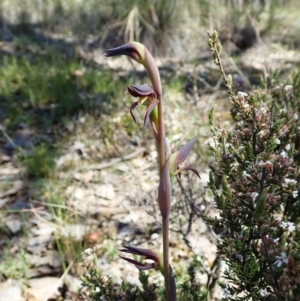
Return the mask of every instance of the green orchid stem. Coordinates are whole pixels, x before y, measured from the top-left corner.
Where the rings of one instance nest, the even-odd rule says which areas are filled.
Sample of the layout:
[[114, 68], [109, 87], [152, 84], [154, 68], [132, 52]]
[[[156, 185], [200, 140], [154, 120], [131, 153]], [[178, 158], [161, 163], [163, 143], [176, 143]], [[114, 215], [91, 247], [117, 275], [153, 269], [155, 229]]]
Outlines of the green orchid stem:
[[[166, 293], [166, 301], [172, 301], [171, 290], [171, 286], [169, 270], [169, 213], [166, 217], [162, 217], [162, 224], [163, 230], [162, 228], [163, 244], [163, 253], [164, 273], [164, 277]], [[167, 153], [165, 137], [165, 131], [163, 119], [162, 96], [158, 95], [159, 102], [158, 105], [158, 144], [159, 162], [159, 166], [160, 174], [161, 176], [164, 165], [166, 161], [166, 153]]]

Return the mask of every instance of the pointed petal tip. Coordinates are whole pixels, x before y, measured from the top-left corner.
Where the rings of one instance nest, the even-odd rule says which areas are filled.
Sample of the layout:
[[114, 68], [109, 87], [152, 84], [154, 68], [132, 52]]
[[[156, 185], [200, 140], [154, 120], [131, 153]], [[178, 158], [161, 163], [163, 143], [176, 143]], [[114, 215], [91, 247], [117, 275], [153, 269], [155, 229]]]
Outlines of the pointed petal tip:
[[119, 52], [115, 50], [118, 48], [113, 48], [105, 50], [104, 56], [106, 57], [110, 57], [120, 55], [117, 53]]
[[194, 137], [194, 138], [187, 142], [183, 147], [178, 150], [177, 154], [176, 163], [178, 167], [186, 158], [187, 158], [193, 147], [196, 141], [196, 137]]
[[189, 141], [182, 147], [171, 155], [168, 160], [170, 171], [172, 175], [178, 174], [180, 172], [181, 168], [179, 168], [180, 164], [183, 163], [190, 153], [196, 141], [196, 137], [195, 137]]
[[120, 258], [128, 262], [133, 264], [134, 266], [140, 270], [150, 270], [153, 266], [153, 264], [145, 264], [141, 262], [139, 262], [133, 259], [129, 258], [119, 255]]
[[176, 174], [179, 176], [181, 175], [179, 174], [183, 171], [191, 171], [196, 174], [196, 175], [200, 180], [201, 178], [199, 172], [194, 167], [190, 166], [187, 166], [183, 167], [177, 170]]
[[106, 50], [104, 56], [109, 57], [121, 55], [126, 55], [133, 59], [139, 63], [143, 63], [144, 61], [145, 54], [145, 50], [143, 45], [137, 42], [130, 42], [125, 44], [118, 47]]
[[118, 251], [122, 252], [129, 253], [137, 255], [140, 255], [139, 249], [131, 246], [123, 246], [123, 248]]
[[135, 123], [137, 123], [137, 121], [136, 117], [134, 113], [134, 110], [138, 105], [139, 104], [138, 101], [135, 101], [135, 103], [134, 101], [130, 107], [130, 113], [132, 118]]

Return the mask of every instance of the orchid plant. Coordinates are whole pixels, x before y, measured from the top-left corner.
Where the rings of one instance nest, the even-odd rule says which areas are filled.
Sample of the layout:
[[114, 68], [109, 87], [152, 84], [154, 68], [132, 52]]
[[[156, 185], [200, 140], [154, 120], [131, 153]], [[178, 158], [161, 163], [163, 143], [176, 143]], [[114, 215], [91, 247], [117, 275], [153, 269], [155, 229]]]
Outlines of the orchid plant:
[[176, 294], [175, 277], [171, 266], [169, 263], [169, 218], [171, 207], [171, 190], [172, 180], [175, 176], [179, 176], [182, 171], [188, 170], [192, 171], [200, 178], [198, 171], [194, 168], [190, 166], [180, 166], [190, 153], [196, 140], [195, 137], [179, 150], [170, 155], [167, 147], [165, 133], [163, 114], [163, 107], [162, 88], [159, 70], [152, 55], [144, 45], [137, 42], [130, 42], [119, 47], [107, 50], [104, 55], [107, 57], [125, 55], [143, 65], [147, 72], [152, 85], [145, 84], [141, 85], [132, 85], [127, 87], [128, 92], [134, 97], [139, 99], [132, 103], [130, 109], [130, 113], [134, 122], [137, 121], [133, 110], [139, 105], [146, 105], [146, 111], [144, 117], [144, 126], [146, 126], [148, 119], [150, 124], [157, 147], [159, 162], [159, 169], [160, 179], [158, 187], [158, 202], [162, 219], [163, 255], [154, 250], [143, 249], [130, 246], [125, 246], [119, 251], [140, 256], [146, 259], [151, 259], [153, 263], [145, 263], [121, 256], [120, 257], [135, 265], [139, 270], [158, 269], [163, 274], [165, 283], [166, 299], [170, 301], [176, 300]]

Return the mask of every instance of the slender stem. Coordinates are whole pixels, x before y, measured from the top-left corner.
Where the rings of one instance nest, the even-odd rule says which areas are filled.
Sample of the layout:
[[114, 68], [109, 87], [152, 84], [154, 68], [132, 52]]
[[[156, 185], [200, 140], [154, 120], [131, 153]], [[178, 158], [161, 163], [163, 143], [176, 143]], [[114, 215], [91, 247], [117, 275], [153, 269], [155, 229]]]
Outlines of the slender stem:
[[161, 95], [157, 97], [159, 97], [158, 110], [158, 143], [159, 161], [159, 165], [160, 175], [162, 171], [162, 170], [166, 160], [166, 150], [165, 135], [165, 131], [163, 119], [163, 114], [162, 99]]
[[162, 228], [163, 240], [163, 253], [164, 271], [164, 277], [166, 293], [166, 299], [169, 301], [171, 301], [171, 293], [169, 269], [169, 217], [165, 218], [162, 218], [162, 224], [163, 230]]
[[[163, 230], [162, 228], [163, 244], [163, 251], [164, 273], [164, 277], [166, 293], [166, 297], [167, 301], [171, 301], [171, 291], [169, 269], [169, 215], [165, 216], [167, 217], [162, 217], [162, 224]], [[159, 161], [159, 165], [160, 175], [162, 174], [162, 170], [166, 161], [166, 153], [165, 132], [163, 117], [162, 99], [161, 95], [158, 95], [159, 100], [158, 107], [158, 143]]]
[[[163, 254], [164, 270], [164, 274], [166, 293], [166, 297], [167, 301], [171, 301], [176, 300], [175, 286], [172, 288], [173, 294], [171, 294], [171, 277], [169, 265], [169, 216], [171, 196], [170, 181], [170, 176], [169, 172], [163, 172], [165, 168], [167, 153], [167, 148], [165, 136], [165, 131], [163, 119], [162, 92], [161, 81], [159, 71], [157, 66], [152, 55], [151, 55], [146, 48], [145, 55], [145, 61], [144, 65], [147, 71], [157, 97], [158, 101], [157, 108], [158, 118], [157, 135], [159, 163], [160, 185], [162, 185], [161, 189], [164, 190], [164, 194], [159, 194], [159, 198], [164, 198], [158, 200], [160, 205], [160, 209], [164, 208], [162, 215], [162, 221], [163, 229], [162, 233], [163, 239]], [[172, 273], [172, 280], [174, 280], [174, 276]], [[167, 185], [168, 187], [164, 186]]]

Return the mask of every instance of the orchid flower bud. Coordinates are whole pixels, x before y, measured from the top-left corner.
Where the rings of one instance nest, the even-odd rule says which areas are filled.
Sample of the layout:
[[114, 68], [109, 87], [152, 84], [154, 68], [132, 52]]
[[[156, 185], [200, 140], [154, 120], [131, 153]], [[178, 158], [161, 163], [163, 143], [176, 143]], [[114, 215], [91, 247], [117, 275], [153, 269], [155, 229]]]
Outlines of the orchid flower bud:
[[176, 175], [180, 175], [181, 172], [187, 170], [193, 171], [196, 175], [200, 178], [198, 171], [194, 168], [190, 166], [179, 167], [182, 162], [187, 158], [193, 147], [196, 141], [196, 138], [194, 138], [191, 140], [185, 145], [169, 157], [168, 162], [170, 174], [172, 178]]
[[158, 199], [160, 211], [163, 218], [167, 218], [168, 217], [170, 213], [171, 203], [171, 184], [169, 172], [169, 168], [168, 163], [165, 163], [165, 164], [162, 170], [158, 191]]

